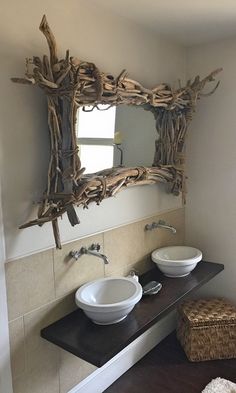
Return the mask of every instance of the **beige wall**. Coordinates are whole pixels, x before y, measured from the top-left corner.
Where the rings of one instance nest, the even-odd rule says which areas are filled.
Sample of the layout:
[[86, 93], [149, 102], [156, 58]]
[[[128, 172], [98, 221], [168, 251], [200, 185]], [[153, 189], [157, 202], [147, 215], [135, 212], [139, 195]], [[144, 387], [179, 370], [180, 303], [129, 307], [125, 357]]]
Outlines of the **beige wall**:
[[[45, 189], [49, 152], [49, 141], [47, 125], [47, 110], [44, 96], [40, 90], [11, 83], [10, 76], [24, 76], [24, 57], [41, 56], [48, 51], [46, 43], [38, 28], [42, 15], [46, 13], [59, 45], [59, 53], [62, 58], [69, 47], [71, 55], [95, 62], [100, 69], [117, 75], [126, 67], [131, 77], [140, 81], [144, 86], [151, 87], [161, 82], [175, 83], [178, 79], [185, 80], [185, 51], [182, 47], [165, 40], [122, 18], [114, 16], [84, 0], [59, 0], [55, 2], [44, 0], [26, 0], [22, 2], [10, 0], [1, 5], [1, 24], [0, 45], [2, 53], [0, 68], [1, 95], [0, 102], [0, 163], [2, 182], [2, 199], [6, 248], [6, 271], [12, 369], [15, 393], [52, 393], [65, 392], [93, 371], [94, 367], [42, 340], [39, 335], [40, 329], [74, 309], [73, 291], [81, 284], [93, 278], [116, 274], [125, 275], [134, 266], [141, 272], [149, 267], [148, 254], [158, 246], [171, 243], [178, 244], [183, 242], [184, 230], [183, 212], [180, 199], [166, 194], [163, 186], [150, 186], [133, 188], [103, 202], [100, 207], [91, 206], [89, 211], [78, 210], [81, 226], [72, 228], [65, 217], [60, 223], [62, 242], [67, 243], [61, 251], [53, 250], [54, 242], [50, 225], [22, 230], [18, 230], [19, 225], [35, 216], [37, 203]], [[111, 263], [105, 269], [100, 260], [83, 258], [77, 264], [65, 257], [71, 249], [78, 248], [95, 240], [100, 242]], [[152, 221], [154, 215], [172, 209], [173, 211], [164, 215], [168, 222], [178, 228], [178, 233], [175, 237], [167, 232], [143, 233], [146, 216]]]
[[[6, 275], [11, 351], [11, 359], [13, 379], [14, 393], [65, 393], [96, 369], [94, 366], [58, 348], [40, 337], [40, 330], [51, 323], [75, 309], [74, 292], [79, 286], [88, 281], [100, 277], [118, 275], [127, 275], [134, 267], [140, 274], [154, 266], [150, 259], [150, 254], [152, 250], [161, 246], [177, 244], [184, 244], [184, 209], [181, 208], [131, 224], [66, 245], [62, 250], [50, 250], [25, 258], [10, 262], [6, 264]], [[85, 255], [76, 261], [67, 256], [72, 249], [79, 249], [83, 246], [89, 245], [94, 242], [99, 242], [102, 247], [102, 251], [108, 256], [109, 264], [105, 266], [102, 261], [95, 257]], [[158, 219], [163, 219], [177, 229], [177, 235], [162, 229], [150, 231], [143, 230], [146, 224]]]
[[188, 68], [189, 76], [194, 76], [197, 72], [204, 76], [210, 71], [218, 67], [223, 67], [223, 71], [219, 76], [221, 82], [216, 92], [209, 98], [202, 98], [190, 129], [187, 153], [188, 165], [188, 194], [186, 214], [186, 241], [199, 247], [203, 251], [204, 259], [225, 264], [225, 271], [209, 283], [201, 292], [214, 295], [224, 296], [236, 301], [236, 265], [235, 261], [236, 247], [236, 181], [236, 145], [235, 140], [236, 124], [235, 119], [236, 97], [236, 38], [207, 45], [203, 45], [188, 50]]
[[[72, 55], [93, 61], [103, 70], [117, 75], [126, 67], [131, 77], [135, 78], [148, 87], [152, 87], [161, 81], [175, 83], [179, 78], [185, 81], [185, 52], [183, 48], [167, 41], [120, 17], [111, 15], [102, 9], [92, 6], [88, 0], [59, 0], [55, 2], [46, 0], [26, 0], [22, 1], [10, 0], [1, 4], [1, 26], [0, 45], [2, 53], [0, 68], [1, 94], [0, 116], [1, 122], [0, 133], [2, 149], [1, 163], [4, 223], [7, 260], [14, 259], [53, 247], [54, 243], [50, 224], [18, 231], [18, 226], [36, 215], [35, 203], [39, 200], [45, 187], [49, 147], [45, 98], [40, 90], [11, 83], [10, 76], [24, 76], [24, 58], [36, 55], [42, 56], [47, 50], [46, 42], [38, 27], [43, 14], [46, 13], [59, 45], [60, 56], [64, 56], [68, 47]], [[162, 187], [149, 186], [130, 190], [103, 202], [100, 207], [91, 206], [89, 211], [78, 210], [82, 225], [71, 228], [66, 217], [60, 223], [63, 243], [144, 218], [166, 209], [182, 206], [180, 199], [166, 194]]]

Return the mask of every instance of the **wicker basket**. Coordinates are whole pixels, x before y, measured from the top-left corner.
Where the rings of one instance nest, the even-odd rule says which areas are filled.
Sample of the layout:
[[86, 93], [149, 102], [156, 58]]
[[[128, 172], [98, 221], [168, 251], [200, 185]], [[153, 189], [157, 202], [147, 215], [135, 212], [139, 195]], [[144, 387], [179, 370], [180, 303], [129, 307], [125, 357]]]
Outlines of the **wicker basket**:
[[232, 358], [236, 357], [236, 307], [231, 304], [226, 300], [222, 299], [207, 299], [203, 300], [190, 300], [183, 303], [179, 309], [179, 313], [177, 331], [177, 336], [187, 356], [190, 361], [199, 361]]

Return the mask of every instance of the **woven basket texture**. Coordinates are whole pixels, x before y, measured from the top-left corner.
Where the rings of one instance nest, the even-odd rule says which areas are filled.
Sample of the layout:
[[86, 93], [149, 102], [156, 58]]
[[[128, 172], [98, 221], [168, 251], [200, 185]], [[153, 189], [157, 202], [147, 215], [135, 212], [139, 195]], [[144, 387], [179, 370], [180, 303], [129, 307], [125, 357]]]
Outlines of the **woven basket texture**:
[[232, 358], [236, 357], [236, 307], [225, 299], [202, 299], [198, 300], [190, 300], [185, 302], [179, 307], [177, 331], [177, 336], [187, 356], [190, 361], [198, 361], [220, 359]]

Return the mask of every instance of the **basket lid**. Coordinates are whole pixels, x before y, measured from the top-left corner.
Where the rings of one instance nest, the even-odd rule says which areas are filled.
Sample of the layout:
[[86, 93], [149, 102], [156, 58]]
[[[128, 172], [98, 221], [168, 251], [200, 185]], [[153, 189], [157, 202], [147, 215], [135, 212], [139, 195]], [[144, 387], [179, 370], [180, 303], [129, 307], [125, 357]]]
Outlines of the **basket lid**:
[[214, 299], [189, 300], [181, 304], [180, 308], [180, 312], [184, 319], [192, 326], [211, 326], [217, 324], [232, 324], [236, 323], [236, 307], [227, 300], [223, 299], [218, 299], [214, 298]]

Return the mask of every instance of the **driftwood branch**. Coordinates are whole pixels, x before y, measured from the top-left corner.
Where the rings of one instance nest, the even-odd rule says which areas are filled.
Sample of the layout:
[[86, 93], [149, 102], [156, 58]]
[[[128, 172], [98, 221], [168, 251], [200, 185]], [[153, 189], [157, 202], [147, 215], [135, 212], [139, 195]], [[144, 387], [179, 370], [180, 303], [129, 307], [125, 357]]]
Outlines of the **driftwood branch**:
[[46, 37], [49, 48], [50, 56], [51, 67], [58, 62], [57, 49], [56, 41], [54, 36], [49, 26], [45, 15], [44, 15], [40, 24], [39, 28], [40, 30], [45, 36]]
[[[169, 191], [178, 196], [181, 191], [185, 202], [185, 175], [184, 170], [185, 156], [184, 152], [186, 133], [198, 100], [203, 93], [203, 89], [209, 82], [213, 82], [221, 69], [217, 69], [201, 80], [198, 75], [193, 81], [188, 81], [185, 87], [173, 90], [170, 85], [162, 83], [151, 89], [145, 87], [140, 83], [128, 77], [126, 70], [122, 71], [118, 77], [100, 71], [95, 64], [70, 57], [68, 50], [64, 59], [58, 60], [56, 41], [44, 14], [40, 26], [40, 30], [46, 38], [49, 48], [50, 62], [45, 54], [42, 60], [38, 57], [26, 61], [26, 73], [24, 78], [12, 78], [13, 82], [31, 85], [36, 85], [43, 89], [47, 97], [48, 107], [48, 121], [51, 145], [51, 154], [49, 165], [46, 189], [39, 207], [37, 218], [19, 227], [24, 228], [36, 225], [42, 226], [45, 222], [52, 222], [54, 236], [57, 248], [61, 248], [61, 244], [57, 219], [66, 212], [71, 225], [76, 225], [80, 221], [73, 206], [82, 206], [86, 208], [93, 202], [100, 204], [103, 199], [113, 196], [125, 188], [136, 185], [151, 184], [159, 182], [167, 184]], [[156, 142], [153, 167], [113, 168], [88, 175], [83, 175], [84, 170], [81, 166], [76, 139], [76, 114], [79, 107], [87, 105], [94, 107], [99, 104], [114, 105], [124, 104], [141, 106], [153, 113], [159, 138]], [[212, 94], [218, 86], [219, 81], [215, 87], [208, 95]]]

